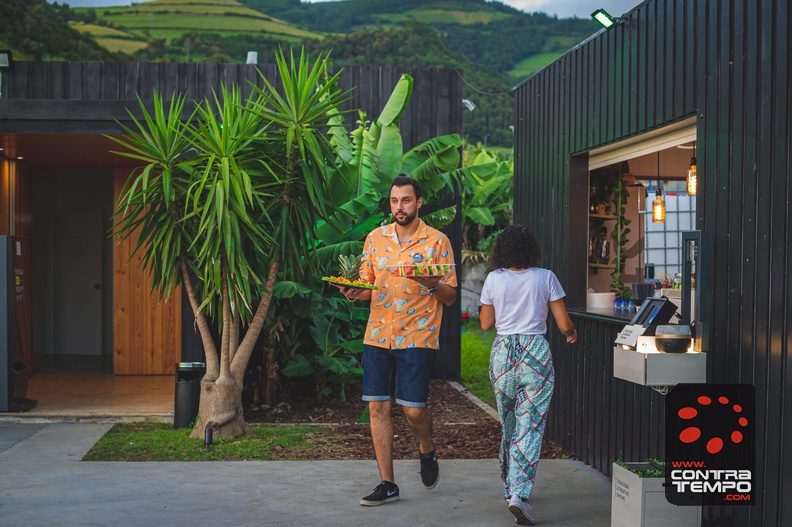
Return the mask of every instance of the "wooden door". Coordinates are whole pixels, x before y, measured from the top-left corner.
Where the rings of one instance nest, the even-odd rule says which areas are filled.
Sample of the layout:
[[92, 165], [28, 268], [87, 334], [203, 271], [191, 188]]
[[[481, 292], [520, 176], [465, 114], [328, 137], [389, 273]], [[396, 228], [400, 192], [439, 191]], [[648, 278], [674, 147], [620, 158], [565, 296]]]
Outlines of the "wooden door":
[[[175, 374], [175, 363], [181, 360], [181, 292], [178, 288], [171, 293], [170, 299], [161, 300], [151, 293], [151, 279], [139, 266], [141, 259], [138, 254], [129, 259], [136, 240], [133, 236], [122, 242], [117, 239], [113, 249], [114, 267], [114, 374]], [[116, 169], [114, 194], [116, 203], [129, 173], [129, 169]]]

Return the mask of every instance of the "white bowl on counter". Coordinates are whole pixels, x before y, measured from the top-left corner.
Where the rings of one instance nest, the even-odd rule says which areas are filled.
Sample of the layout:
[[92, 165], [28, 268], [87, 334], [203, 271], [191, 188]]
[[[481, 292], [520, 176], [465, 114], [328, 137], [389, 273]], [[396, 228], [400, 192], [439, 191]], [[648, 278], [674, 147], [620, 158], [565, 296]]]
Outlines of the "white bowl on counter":
[[587, 295], [587, 309], [612, 309], [615, 298], [615, 293], [611, 292], [603, 293], [589, 292]]

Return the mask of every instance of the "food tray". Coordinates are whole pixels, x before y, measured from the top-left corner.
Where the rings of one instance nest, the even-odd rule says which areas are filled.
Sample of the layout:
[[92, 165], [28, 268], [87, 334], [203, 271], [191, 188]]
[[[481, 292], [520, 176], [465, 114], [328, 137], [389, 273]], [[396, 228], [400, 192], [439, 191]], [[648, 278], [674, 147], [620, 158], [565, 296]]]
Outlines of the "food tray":
[[394, 265], [388, 266], [386, 270], [395, 276], [409, 277], [420, 276], [444, 276], [452, 270], [455, 264], [441, 264], [437, 263], [423, 264], [411, 264], [401, 263]]
[[322, 277], [321, 279], [331, 284], [343, 287], [357, 289], [374, 290], [378, 289], [376, 285], [362, 282], [344, 282], [336, 280], [337, 277]]

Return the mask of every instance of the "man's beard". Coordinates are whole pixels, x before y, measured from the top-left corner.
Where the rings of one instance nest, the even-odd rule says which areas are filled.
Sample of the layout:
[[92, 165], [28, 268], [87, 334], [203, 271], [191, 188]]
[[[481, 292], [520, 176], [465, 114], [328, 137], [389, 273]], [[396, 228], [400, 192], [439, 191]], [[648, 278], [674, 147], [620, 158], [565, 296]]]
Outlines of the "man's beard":
[[417, 216], [417, 210], [411, 214], [401, 213], [406, 214], [404, 219], [400, 220], [396, 214], [394, 214], [394, 220], [398, 225], [403, 226], [410, 225], [408, 224], [412, 223]]

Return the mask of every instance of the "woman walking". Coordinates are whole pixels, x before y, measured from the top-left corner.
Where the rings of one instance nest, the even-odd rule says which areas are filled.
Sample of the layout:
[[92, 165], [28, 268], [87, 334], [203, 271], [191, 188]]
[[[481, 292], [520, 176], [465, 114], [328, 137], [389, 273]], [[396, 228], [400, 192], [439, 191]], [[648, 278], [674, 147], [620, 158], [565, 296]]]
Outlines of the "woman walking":
[[577, 333], [564, 305], [564, 291], [553, 272], [539, 267], [540, 251], [538, 240], [526, 226], [514, 225], [503, 230], [496, 239], [491, 260], [495, 268], [486, 278], [481, 295], [480, 325], [483, 331], [495, 326], [497, 334], [492, 346], [490, 362], [490, 377], [495, 393], [502, 431], [499, 459], [508, 507], [520, 525], [536, 524], [527, 501], [533, 489], [547, 413], [554, 388], [554, 369], [549, 345], [545, 338], [548, 310], [552, 313], [558, 327], [570, 344], [577, 342]]

